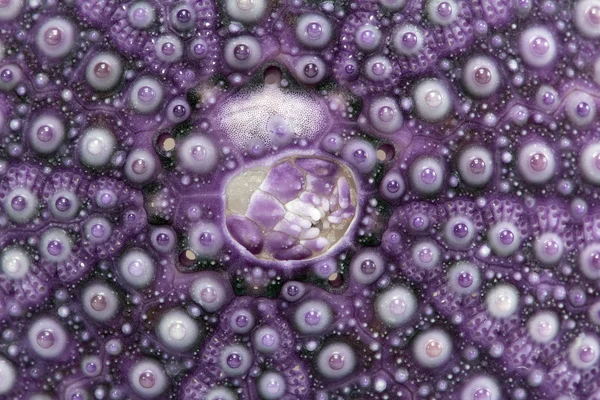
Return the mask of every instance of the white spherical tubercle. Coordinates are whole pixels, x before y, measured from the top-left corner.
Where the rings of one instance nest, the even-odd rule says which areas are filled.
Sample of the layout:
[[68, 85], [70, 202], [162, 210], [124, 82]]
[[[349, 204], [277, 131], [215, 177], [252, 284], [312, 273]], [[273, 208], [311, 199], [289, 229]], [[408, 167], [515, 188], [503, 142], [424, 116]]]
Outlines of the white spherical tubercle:
[[492, 177], [494, 169], [494, 165], [492, 155], [488, 150], [482, 147], [476, 146], [463, 150], [459, 156], [458, 163], [458, 171], [463, 181], [468, 185], [477, 187], [485, 185], [489, 182]]
[[384, 321], [388, 325], [394, 327], [400, 326], [410, 320], [417, 308], [417, 300], [412, 291], [402, 286], [398, 286], [387, 290], [378, 296], [375, 303], [375, 310], [380, 319]]
[[21, 12], [24, 5], [24, 0], [9, 0], [3, 2], [3, 6], [0, 10], [0, 21], [9, 21], [15, 19]]
[[435, 122], [444, 119], [451, 110], [452, 104], [452, 99], [446, 86], [436, 79], [423, 80], [415, 86], [413, 97], [416, 111], [419, 117], [427, 121]]
[[558, 317], [554, 312], [548, 311], [543, 311], [537, 313], [528, 320], [527, 327], [528, 331], [533, 340], [539, 343], [547, 343], [553, 340], [558, 333], [560, 326]]
[[177, 152], [177, 159], [180, 166], [187, 171], [199, 174], [206, 174], [213, 171], [216, 166], [219, 159], [219, 152], [217, 148], [209, 137], [202, 135], [194, 135], [188, 137], [180, 143]]
[[87, 314], [95, 320], [102, 322], [107, 321], [114, 317], [119, 310], [120, 305], [117, 293], [107, 285], [103, 283], [97, 283], [88, 286], [83, 290], [82, 299], [83, 308]]
[[39, 357], [51, 359], [62, 355], [67, 345], [67, 333], [61, 325], [53, 319], [48, 317], [42, 317], [32, 324], [31, 324], [27, 333], [27, 336], [30, 347]]
[[130, 285], [136, 288], [143, 288], [148, 286], [154, 279], [156, 267], [154, 261], [147, 252], [139, 248], [133, 248], [124, 255], [121, 258], [118, 263], [119, 267], [119, 271], [123, 279]]
[[597, 0], [578, 0], [575, 4], [574, 9], [573, 20], [577, 29], [578, 29], [581, 34], [589, 38], [596, 38], [600, 37], [600, 2]]
[[520, 53], [525, 63], [533, 67], [542, 68], [550, 65], [555, 60], [557, 53], [557, 46], [554, 37], [550, 31], [543, 27], [530, 27], [521, 33], [520, 42]]
[[490, 289], [485, 298], [485, 301], [488, 312], [493, 316], [497, 318], [505, 318], [511, 316], [517, 311], [519, 303], [519, 293], [513, 286], [506, 284], [500, 284]]
[[60, 58], [66, 56], [74, 47], [76, 40], [76, 32], [72, 23], [67, 19], [60, 17], [53, 17], [44, 22], [39, 28], [35, 40], [37, 47], [46, 57], [53, 58]]
[[117, 143], [114, 135], [110, 130], [103, 128], [88, 128], [83, 134], [79, 140], [78, 146], [80, 159], [82, 163], [90, 167], [102, 167], [108, 164], [114, 152]]
[[172, 349], [179, 350], [184, 350], [189, 348], [199, 339], [199, 331], [198, 324], [186, 313], [183, 310], [173, 309], [164, 314], [160, 319], [158, 324], [157, 331], [158, 336], [164, 344]]
[[591, 183], [596, 185], [600, 185], [600, 142], [596, 141], [588, 144], [585, 146], [579, 156], [579, 167], [582, 174], [587, 181]]
[[449, 335], [444, 331], [437, 329], [421, 332], [416, 338], [413, 345], [413, 353], [418, 363], [427, 368], [434, 368], [442, 366], [448, 361], [452, 354], [452, 341]]
[[168, 385], [168, 379], [161, 364], [151, 359], [142, 359], [135, 363], [129, 372], [129, 381], [131, 386], [138, 395], [144, 398], [158, 398], [166, 389]]
[[123, 71], [123, 64], [120, 57], [112, 53], [104, 52], [95, 55], [90, 59], [86, 67], [85, 74], [86, 80], [90, 86], [99, 91], [106, 91], [114, 88], [120, 81]]
[[4, 358], [0, 356], [0, 395], [6, 394], [10, 392], [17, 382], [17, 371], [11, 362]]
[[225, 0], [225, 8], [228, 15], [234, 20], [246, 23], [254, 23], [259, 21], [263, 16], [267, 7], [268, 2], [265, 0]]
[[22, 279], [28, 274], [31, 264], [31, 259], [27, 253], [20, 247], [9, 247], [3, 251], [0, 257], [0, 270], [8, 279]]

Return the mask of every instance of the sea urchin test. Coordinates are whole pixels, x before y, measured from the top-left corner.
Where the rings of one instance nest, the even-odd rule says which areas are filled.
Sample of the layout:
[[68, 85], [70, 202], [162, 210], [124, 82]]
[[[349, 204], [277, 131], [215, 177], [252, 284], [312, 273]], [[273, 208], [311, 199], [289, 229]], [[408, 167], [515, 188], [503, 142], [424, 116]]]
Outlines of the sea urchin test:
[[600, 400], [600, 0], [0, 0], [0, 400]]
[[356, 184], [352, 173], [349, 168], [329, 157], [307, 156], [291, 156], [274, 160], [270, 166], [264, 163], [246, 168], [227, 182], [225, 190], [226, 216], [226, 224], [230, 235], [249, 252], [259, 258], [269, 260], [304, 260], [323, 254], [344, 237], [355, 217], [358, 204]]

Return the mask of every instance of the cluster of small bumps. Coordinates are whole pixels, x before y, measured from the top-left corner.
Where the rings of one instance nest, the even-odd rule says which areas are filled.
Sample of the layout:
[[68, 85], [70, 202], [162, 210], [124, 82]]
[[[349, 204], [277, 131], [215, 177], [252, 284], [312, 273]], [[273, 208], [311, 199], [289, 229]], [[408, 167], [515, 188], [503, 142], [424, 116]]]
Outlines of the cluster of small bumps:
[[600, 400], [600, 117], [600, 0], [0, 0], [0, 399], [62, 399], [335, 400], [348, 399], [555, 400]]

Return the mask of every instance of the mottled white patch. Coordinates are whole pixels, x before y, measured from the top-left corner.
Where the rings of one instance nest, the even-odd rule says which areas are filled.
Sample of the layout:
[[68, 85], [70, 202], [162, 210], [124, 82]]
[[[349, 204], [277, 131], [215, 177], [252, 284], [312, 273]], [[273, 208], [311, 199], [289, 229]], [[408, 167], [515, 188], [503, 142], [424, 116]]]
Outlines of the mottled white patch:
[[260, 90], [240, 93], [228, 99], [219, 110], [217, 124], [225, 131], [228, 138], [238, 149], [244, 149], [250, 140], [257, 138], [263, 140], [267, 148], [272, 148], [272, 141], [268, 121], [274, 116], [279, 116], [286, 122], [286, 128], [292, 130], [295, 138], [313, 139], [325, 126], [325, 110], [322, 104], [309, 96], [284, 90], [269, 84]]

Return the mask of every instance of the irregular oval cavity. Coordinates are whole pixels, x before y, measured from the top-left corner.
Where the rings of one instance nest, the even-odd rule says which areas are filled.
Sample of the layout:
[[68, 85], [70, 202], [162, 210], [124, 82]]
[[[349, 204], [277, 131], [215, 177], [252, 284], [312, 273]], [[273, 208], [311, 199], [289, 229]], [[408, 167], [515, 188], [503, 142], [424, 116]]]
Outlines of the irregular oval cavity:
[[343, 238], [356, 216], [358, 196], [356, 182], [349, 168], [330, 158], [309, 156], [290, 156], [276, 159], [270, 166], [265, 164], [247, 167], [232, 178], [225, 187], [226, 224], [227, 230], [233, 239], [257, 258], [267, 260], [305, 260], [324, 254]]

